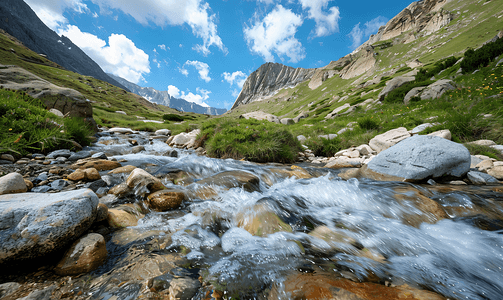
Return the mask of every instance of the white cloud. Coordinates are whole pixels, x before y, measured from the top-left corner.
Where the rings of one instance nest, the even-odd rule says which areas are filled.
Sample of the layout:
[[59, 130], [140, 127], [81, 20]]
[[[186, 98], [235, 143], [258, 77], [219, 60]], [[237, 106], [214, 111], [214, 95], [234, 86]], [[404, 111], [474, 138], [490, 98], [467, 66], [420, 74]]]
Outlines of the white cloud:
[[360, 23], [358, 23], [354, 26], [352, 30], [348, 35], [352, 41], [351, 49], [355, 49], [362, 44], [362, 40], [369, 37], [372, 34], [376, 33], [380, 27], [386, 24], [388, 20], [384, 16], [380, 16], [365, 23], [362, 30], [360, 27]]
[[55, 31], [60, 27], [69, 21], [63, 16], [63, 12], [68, 9], [80, 13], [88, 12], [89, 10], [86, 4], [84, 4], [82, 0], [24, 0], [34, 11], [37, 15], [47, 26]]
[[145, 0], [141, 1], [135, 0], [123, 0], [119, 1], [99, 0], [92, 0], [93, 3], [97, 4], [103, 9], [111, 8], [118, 9], [131, 16], [141, 24], [148, 25], [150, 21], [158, 26], [172, 25], [176, 26], [185, 24], [189, 25], [192, 30], [193, 35], [203, 40], [202, 44], [196, 45], [192, 48], [206, 56], [210, 53], [209, 47], [214, 46], [218, 47], [222, 52], [227, 53], [227, 50], [217, 32], [216, 15], [210, 13], [211, 9], [208, 3], [203, 0]]
[[339, 27], [338, 23], [340, 18], [340, 13], [338, 7], [333, 6], [326, 12], [323, 11], [327, 9], [328, 3], [333, 0], [299, 0], [304, 10], [308, 9], [308, 18], [315, 20], [316, 26], [312, 33], [315, 37], [319, 37], [326, 36], [339, 31]]
[[196, 91], [200, 94], [195, 94], [189, 91], [186, 94], [184, 91], [180, 92], [180, 91], [176, 86], [170, 85], [168, 87], [168, 92], [172, 97], [176, 98], [180, 98], [186, 100], [186, 101], [195, 103], [205, 107], [209, 107], [209, 105], [204, 102], [204, 101], [208, 99], [211, 92], [207, 90], [199, 88], [196, 88]]
[[260, 55], [267, 61], [274, 61], [274, 53], [280, 57], [287, 56], [291, 62], [295, 63], [301, 60], [305, 57], [305, 51], [301, 43], [294, 37], [298, 27], [302, 25], [303, 21], [301, 17], [290, 10], [285, 8], [281, 5], [277, 5], [272, 11], [261, 20], [256, 19], [253, 25], [249, 27], [245, 25], [244, 32], [245, 38], [251, 51]]
[[235, 89], [233, 90], [232, 91], [231, 95], [236, 98], [240, 93], [240, 90]]
[[162, 45], [158, 45], [159, 48], [165, 51], [170, 48], [165, 46], [167, 45], [164, 44], [160, 44]]
[[209, 65], [203, 62], [197, 61], [191, 61], [187, 60], [185, 63], [179, 70], [183, 75], [188, 76], [189, 72], [188, 71], [185, 67], [187, 65], [194, 66], [197, 70], [201, 79], [207, 82], [211, 81], [211, 79], [209, 76]]
[[101, 68], [105, 71], [124, 78], [132, 82], [137, 83], [144, 79], [142, 75], [150, 73], [149, 57], [144, 51], [136, 47], [132, 41], [122, 34], [112, 34], [108, 39], [108, 47], [105, 41], [90, 33], [82, 32], [77, 26], [69, 25], [64, 28], [58, 30], [58, 34], [67, 36], [74, 43], [99, 64]]
[[240, 87], [238, 88], [242, 88], [246, 80], [247, 76], [246, 74], [241, 71], [237, 71], [232, 73], [224, 72], [222, 75], [227, 82], [232, 86], [234, 83], [234, 82]]
[[100, 16], [95, 12], [92, 14], [93, 18], [97, 18]]

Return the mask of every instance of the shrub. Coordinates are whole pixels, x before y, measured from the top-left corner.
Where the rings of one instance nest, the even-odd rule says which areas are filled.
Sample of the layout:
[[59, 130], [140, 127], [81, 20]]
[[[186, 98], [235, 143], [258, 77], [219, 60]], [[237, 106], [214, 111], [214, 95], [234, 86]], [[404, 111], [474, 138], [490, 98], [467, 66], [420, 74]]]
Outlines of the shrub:
[[206, 121], [202, 126], [201, 137], [206, 135], [205, 147], [209, 156], [220, 158], [231, 158], [238, 159], [245, 158], [251, 161], [264, 163], [268, 162], [291, 163], [296, 161], [298, 153], [301, 149], [300, 144], [290, 131], [283, 126], [273, 123], [255, 120], [222, 118]]
[[420, 82], [428, 80], [432, 77], [437, 75], [442, 71], [453, 66], [457, 61], [458, 60], [456, 57], [452, 56], [444, 60], [438, 61], [434, 64], [434, 67], [430, 69], [422, 68], [421, 68], [416, 76], [416, 82]]
[[314, 138], [310, 138], [305, 141], [305, 145], [312, 151], [315, 156], [319, 156], [330, 157], [342, 149], [340, 140], [338, 137], [330, 140], [318, 137]]
[[496, 57], [503, 54], [503, 39], [501, 38], [493, 42], [487, 44], [476, 50], [470, 49], [466, 51], [464, 55], [464, 59], [461, 63], [461, 67], [464, 73], [472, 72], [480, 67], [486, 66]]
[[357, 122], [360, 128], [364, 129], [365, 130], [369, 130], [378, 129], [379, 127], [379, 123], [375, 120], [372, 118], [368, 116], [358, 120]]
[[171, 121], [178, 122], [184, 121], [185, 118], [179, 115], [175, 114], [167, 114], [163, 115], [163, 120], [167, 121]]

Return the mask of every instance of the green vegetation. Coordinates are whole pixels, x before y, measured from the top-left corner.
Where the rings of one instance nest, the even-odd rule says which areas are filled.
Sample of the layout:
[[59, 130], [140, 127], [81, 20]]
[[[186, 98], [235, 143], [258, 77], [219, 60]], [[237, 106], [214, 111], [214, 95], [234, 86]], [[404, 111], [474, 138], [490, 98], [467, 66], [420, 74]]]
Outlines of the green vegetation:
[[200, 137], [204, 142], [208, 154], [213, 157], [224, 158], [245, 159], [256, 162], [271, 162], [292, 163], [296, 161], [298, 153], [301, 149], [300, 144], [288, 129], [286, 125], [279, 125], [265, 121], [227, 118], [219, 118], [221, 119], [208, 121], [202, 124], [202, 131]]
[[9, 152], [16, 155], [24, 155], [30, 152], [46, 152], [60, 148], [74, 148], [75, 144], [72, 141], [76, 142], [83, 146], [89, 145], [90, 141], [89, 136], [93, 134], [92, 129], [87, 126], [82, 119], [74, 118], [68, 118], [62, 119], [47, 111], [41, 101], [34, 99], [23, 92], [16, 92], [0, 89], [0, 114], [2, 117], [0, 120], [0, 152], [4, 153]]
[[470, 49], [466, 51], [464, 55], [464, 59], [461, 63], [461, 67], [464, 73], [468, 73], [472, 72], [482, 66], [486, 66], [496, 57], [503, 54], [503, 39], [499, 39], [494, 42], [489, 43], [476, 50]]

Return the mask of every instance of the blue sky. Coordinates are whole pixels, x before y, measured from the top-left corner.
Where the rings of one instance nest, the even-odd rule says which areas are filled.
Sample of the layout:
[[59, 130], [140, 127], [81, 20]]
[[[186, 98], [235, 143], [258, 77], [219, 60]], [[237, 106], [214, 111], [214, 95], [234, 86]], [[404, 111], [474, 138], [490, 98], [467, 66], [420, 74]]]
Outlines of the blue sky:
[[104, 71], [120, 76], [139, 85], [167, 91], [173, 96], [203, 105], [229, 109], [234, 102], [247, 76], [266, 62], [278, 62], [292, 67], [313, 68], [321, 67], [351, 52], [389, 20], [410, 4], [411, 0], [375, 1], [304, 0], [88, 0], [25, 0], [44, 22], [59, 34], [67, 36], [101, 66]]

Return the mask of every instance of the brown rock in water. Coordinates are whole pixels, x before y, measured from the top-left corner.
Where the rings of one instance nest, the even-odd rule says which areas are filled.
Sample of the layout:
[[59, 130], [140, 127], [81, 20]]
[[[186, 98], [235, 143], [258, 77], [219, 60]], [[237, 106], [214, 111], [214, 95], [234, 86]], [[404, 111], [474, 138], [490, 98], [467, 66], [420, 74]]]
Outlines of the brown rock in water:
[[[284, 292], [290, 295], [290, 299], [328, 299], [361, 300], [397, 300], [401, 299], [420, 300], [445, 300], [446, 298], [433, 292], [413, 288], [407, 285], [403, 285], [394, 287], [388, 287], [381, 284], [366, 282], [356, 282], [346, 279], [337, 278], [332, 274], [293, 274], [284, 281]], [[268, 299], [278, 299], [278, 293], [277, 286], [274, 286], [269, 294]]]
[[125, 165], [127, 166], [120, 167], [111, 171], [108, 172], [108, 174], [114, 174], [127, 173], [131, 173], [134, 169], [138, 168], [137, 167], [130, 165]]
[[0, 195], [7, 194], [19, 193], [23, 193], [27, 191], [27, 186], [21, 174], [17, 173], [13, 172], [15, 173], [10, 173], [2, 177], [0, 177]]
[[284, 222], [272, 211], [264, 204], [258, 204], [253, 207], [253, 211], [249, 211], [245, 213], [240, 213], [236, 218], [238, 227], [241, 227], [250, 233], [255, 236], [268, 236], [266, 235], [282, 231], [289, 232], [293, 231], [290, 225]]
[[108, 194], [112, 194], [118, 197], [121, 197], [126, 195], [132, 192], [132, 189], [128, 187], [126, 183], [123, 182], [111, 188], [108, 192]]
[[181, 191], [175, 190], [162, 190], [151, 194], [147, 197], [147, 202], [150, 208], [160, 212], [166, 211], [178, 208], [186, 198], [185, 194]]
[[108, 211], [107, 221], [111, 227], [116, 228], [120, 228], [132, 226], [136, 226], [138, 224], [138, 220], [144, 217], [139, 206], [131, 204], [130, 205], [122, 205], [116, 208], [110, 209]]
[[153, 176], [144, 170], [139, 168], [135, 168], [137, 169], [134, 169], [126, 180], [126, 183], [129, 188], [134, 188], [138, 186], [144, 186], [148, 188], [149, 187], [156, 183], [159, 183], [160, 181], [159, 179]]
[[63, 276], [76, 275], [89, 272], [99, 267], [106, 260], [108, 253], [106, 247], [105, 239], [99, 234], [93, 232], [82, 237], [73, 244], [65, 254], [54, 270], [56, 274]]
[[67, 179], [74, 181], [82, 181], [80, 180], [89, 181], [93, 181], [101, 179], [101, 177], [97, 169], [95, 168], [90, 168], [86, 169], [78, 169], [69, 175], [68, 174]]
[[95, 222], [100, 222], [106, 220], [108, 216], [108, 208], [105, 204], [101, 203], [99, 203], [97, 207], [97, 210]]
[[94, 168], [99, 171], [110, 170], [115, 169], [121, 167], [121, 165], [119, 162], [102, 159], [86, 158], [88, 159], [83, 159], [78, 161], [74, 164], [70, 166], [70, 169], [83, 169]]

